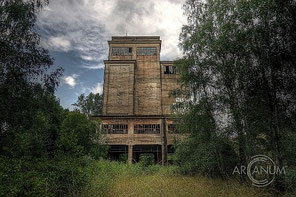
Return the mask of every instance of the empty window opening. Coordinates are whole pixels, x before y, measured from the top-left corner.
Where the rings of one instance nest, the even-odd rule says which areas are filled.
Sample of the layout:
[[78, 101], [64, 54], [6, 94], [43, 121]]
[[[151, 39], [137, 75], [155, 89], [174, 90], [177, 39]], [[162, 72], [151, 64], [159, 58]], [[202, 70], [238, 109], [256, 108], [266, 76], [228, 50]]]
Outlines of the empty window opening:
[[157, 55], [157, 48], [155, 47], [138, 47], [137, 50], [137, 55], [142, 55], [146, 56], [144, 55], [148, 56]]
[[168, 124], [168, 133], [173, 133], [171, 134], [175, 133], [178, 133], [176, 126], [176, 124]]
[[112, 48], [112, 56], [123, 56], [132, 55], [132, 48], [130, 47], [121, 47], [115, 48], [116, 47]]
[[109, 134], [127, 134], [128, 132], [128, 125], [126, 124], [107, 124], [109, 125], [104, 125], [104, 130]]
[[164, 74], [176, 74], [177, 73], [176, 66], [164, 66]]
[[137, 134], [159, 134], [160, 132], [160, 124], [144, 124], [140, 125], [135, 125], [134, 128], [134, 133]]

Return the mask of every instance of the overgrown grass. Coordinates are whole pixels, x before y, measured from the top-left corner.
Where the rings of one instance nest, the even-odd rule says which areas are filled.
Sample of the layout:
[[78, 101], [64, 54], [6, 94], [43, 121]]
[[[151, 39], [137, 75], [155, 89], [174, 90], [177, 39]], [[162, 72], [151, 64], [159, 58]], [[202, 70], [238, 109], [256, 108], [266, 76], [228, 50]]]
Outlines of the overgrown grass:
[[131, 178], [125, 177], [121, 177], [118, 181], [116, 185], [113, 189], [107, 196], [149, 196], [153, 197], [160, 196], [182, 196], [186, 197], [193, 196], [210, 196], [236, 197], [240, 196], [257, 197], [272, 196], [258, 189], [248, 187], [240, 185], [234, 181], [229, 181], [213, 179], [202, 177], [195, 176], [193, 177], [177, 175], [169, 175], [154, 173], [156, 174], [138, 176]]
[[106, 196], [110, 197], [125, 196], [149, 196], [153, 197], [162, 196], [223, 196], [228, 197], [246, 196], [256, 197], [273, 196], [261, 189], [245, 186], [240, 184], [235, 180], [226, 180], [216, 179], [199, 176], [186, 176], [178, 174], [178, 168], [174, 166], [165, 166], [155, 165], [144, 167], [138, 164], [130, 165], [122, 163], [106, 161], [99, 161], [89, 169], [89, 173], [93, 173], [92, 179], [81, 195], [84, 196]]

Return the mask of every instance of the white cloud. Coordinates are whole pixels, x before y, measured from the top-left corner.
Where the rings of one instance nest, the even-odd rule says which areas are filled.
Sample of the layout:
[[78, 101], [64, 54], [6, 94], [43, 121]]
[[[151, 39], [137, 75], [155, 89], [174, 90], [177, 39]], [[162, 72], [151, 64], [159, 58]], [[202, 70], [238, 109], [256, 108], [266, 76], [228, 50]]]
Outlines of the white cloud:
[[86, 87], [84, 83], [80, 83], [81, 89], [80, 87], [80, 92], [78, 92], [74, 94], [79, 95], [83, 93], [83, 94], [87, 95], [91, 92], [95, 94], [97, 93], [102, 94], [103, 92], [103, 83], [96, 83], [95, 86], [94, 86], [90, 88], [91, 87]]
[[81, 58], [86, 61], [93, 61], [95, 66], [101, 63], [103, 59], [107, 59], [108, 51], [108, 46], [107, 41], [114, 35], [125, 35], [125, 31], [129, 35], [157, 35], [161, 36], [162, 42], [162, 46], [161, 59], [165, 59], [169, 60], [181, 56], [181, 51], [177, 48], [179, 35], [182, 26], [186, 21], [182, 8], [184, 0], [148, 0], [144, 1], [122, 0], [55, 0], [50, 2], [49, 7], [41, 12], [39, 16], [39, 26], [42, 30], [48, 43], [60, 50], [66, 51], [71, 49], [78, 52]]
[[97, 83], [96, 86], [91, 89], [91, 93], [92, 92], [95, 94], [99, 93], [101, 95], [103, 92], [103, 83]]
[[98, 64], [96, 65], [84, 65], [83, 68], [90, 69], [91, 70], [104, 69], [105, 65], [104, 67], [104, 64]]
[[72, 74], [74, 75], [64, 77], [64, 82], [70, 86], [72, 88], [74, 88], [76, 85], [77, 84], [76, 79], [78, 76], [77, 74]]
[[42, 42], [46, 45], [44, 46], [52, 50], [60, 51], [64, 51], [66, 52], [70, 50], [71, 48], [71, 44], [69, 40], [68, 41], [65, 37], [55, 36], [51, 36], [53, 37], [49, 37], [48, 40]]
[[95, 59], [94, 58], [90, 56], [85, 55], [81, 55], [81, 58], [87, 61], [91, 61]]

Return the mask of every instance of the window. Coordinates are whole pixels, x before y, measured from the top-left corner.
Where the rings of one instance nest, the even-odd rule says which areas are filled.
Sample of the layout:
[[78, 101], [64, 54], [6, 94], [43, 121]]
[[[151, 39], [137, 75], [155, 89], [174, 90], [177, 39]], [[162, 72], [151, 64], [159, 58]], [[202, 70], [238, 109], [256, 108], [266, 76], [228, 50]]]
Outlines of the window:
[[128, 125], [122, 124], [109, 124], [107, 125], [102, 125], [104, 126], [104, 130], [109, 134], [127, 134], [128, 132]]
[[142, 125], [135, 125], [134, 128], [134, 133], [137, 134], [159, 134], [160, 132], [160, 125], [158, 124], [144, 124]]
[[156, 47], [141, 47], [137, 48], [137, 55], [141, 55], [146, 56], [144, 55], [148, 56], [157, 55], [157, 51]]
[[168, 124], [168, 133], [178, 133], [176, 127], [176, 125], [174, 124]]
[[112, 55], [115, 56], [123, 56], [132, 55], [132, 48], [130, 47], [122, 47], [118, 48], [112, 48]]
[[176, 74], [177, 73], [176, 66], [164, 66], [164, 74]]

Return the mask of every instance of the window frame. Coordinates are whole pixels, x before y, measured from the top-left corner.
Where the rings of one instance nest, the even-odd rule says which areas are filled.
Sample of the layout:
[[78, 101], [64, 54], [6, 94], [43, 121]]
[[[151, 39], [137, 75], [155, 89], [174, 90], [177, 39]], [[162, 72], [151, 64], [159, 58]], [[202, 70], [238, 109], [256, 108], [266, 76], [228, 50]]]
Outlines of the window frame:
[[172, 75], [178, 74], [177, 73], [177, 67], [173, 65], [165, 65], [162, 67], [164, 67], [163, 71], [164, 70], [163, 74]]
[[103, 128], [105, 132], [106, 131], [107, 134], [128, 134], [128, 124], [103, 124]]
[[135, 124], [134, 127], [134, 134], [160, 134], [160, 124]]
[[[133, 48], [131, 47], [112, 47], [111, 50], [111, 56], [131, 56], [133, 53]], [[127, 49], [127, 51], [120, 52], [119, 53], [120, 49]], [[114, 52], [115, 48], [116, 49], [118, 50], [116, 54]]]
[[[136, 52], [137, 56], [156, 56], [157, 54], [157, 47], [137, 47]], [[145, 53], [145, 49], [147, 50]]]

